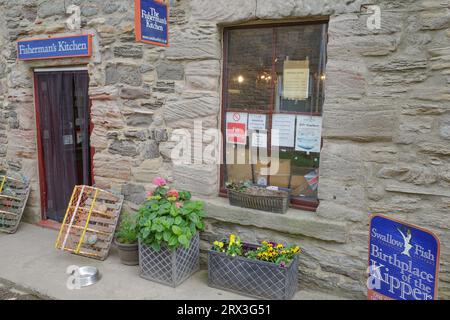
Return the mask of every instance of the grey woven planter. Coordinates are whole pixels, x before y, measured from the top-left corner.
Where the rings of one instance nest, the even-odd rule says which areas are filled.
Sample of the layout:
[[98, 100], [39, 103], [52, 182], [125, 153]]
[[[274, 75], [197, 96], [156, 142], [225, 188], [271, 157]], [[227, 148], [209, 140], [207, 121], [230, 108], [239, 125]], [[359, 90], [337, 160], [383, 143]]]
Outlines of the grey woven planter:
[[199, 235], [198, 233], [191, 239], [189, 248], [180, 247], [172, 251], [163, 245], [159, 253], [139, 241], [139, 258], [140, 276], [146, 279], [174, 287], [178, 286], [193, 274], [199, 270]]
[[[208, 253], [208, 286], [242, 294], [261, 299], [286, 300], [292, 298], [296, 292], [298, 287], [298, 254], [290, 264], [283, 268], [274, 263], [250, 259], [243, 257], [232, 257], [223, 253], [210, 250]], [[255, 245], [247, 244], [242, 244], [248, 248], [255, 248]]]
[[288, 192], [282, 195], [275, 195], [271, 196], [263, 195], [256, 195], [246, 194], [246, 193], [228, 189], [228, 196], [230, 205], [259, 210], [283, 214], [288, 210], [290, 197]]

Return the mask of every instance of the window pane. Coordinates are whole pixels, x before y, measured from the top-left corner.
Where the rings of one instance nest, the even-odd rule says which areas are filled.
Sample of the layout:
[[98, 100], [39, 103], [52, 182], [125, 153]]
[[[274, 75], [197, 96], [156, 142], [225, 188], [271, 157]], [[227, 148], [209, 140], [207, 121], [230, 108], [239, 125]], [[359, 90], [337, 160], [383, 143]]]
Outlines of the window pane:
[[[311, 25], [288, 26], [276, 28], [276, 73], [277, 77], [276, 82], [276, 97], [275, 110], [278, 112], [306, 112], [321, 113], [324, 100], [324, 76], [326, 60], [326, 24], [313, 24]], [[294, 91], [296, 82], [295, 74], [293, 71], [303, 71], [305, 75], [304, 82], [299, 86], [297, 92]], [[288, 80], [293, 87], [285, 88]], [[292, 71], [287, 74], [287, 71]]]
[[226, 109], [253, 110], [269, 110], [269, 106], [273, 103], [273, 89], [272, 69], [273, 53], [272, 49], [273, 39], [273, 28], [258, 28], [254, 29], [242, 29], [230, 30], [228, 42], [227, 81]]

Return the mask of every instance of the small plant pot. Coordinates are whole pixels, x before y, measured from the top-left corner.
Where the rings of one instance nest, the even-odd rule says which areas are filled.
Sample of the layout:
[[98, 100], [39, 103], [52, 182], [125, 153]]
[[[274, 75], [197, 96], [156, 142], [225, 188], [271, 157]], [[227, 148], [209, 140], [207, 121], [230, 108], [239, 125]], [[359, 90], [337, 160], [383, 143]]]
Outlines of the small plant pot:
[[134, 266], [139, 264], [139, 253], [138, 244], [137, 242], [133, 244], [127, 244], [119, 243], [116, 238], [115, 240], [115, 244], [118, 249], [120, 259], [123, 264], [127, 265]]

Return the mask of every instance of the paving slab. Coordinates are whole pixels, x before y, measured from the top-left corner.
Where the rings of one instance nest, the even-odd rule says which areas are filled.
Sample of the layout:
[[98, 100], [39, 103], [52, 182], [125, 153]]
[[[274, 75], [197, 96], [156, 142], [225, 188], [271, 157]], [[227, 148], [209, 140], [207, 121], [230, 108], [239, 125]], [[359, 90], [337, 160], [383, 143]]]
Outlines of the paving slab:
[[[25, 289], [35, 291], [47, 297], [57, 299], [85, 299], [89, 300], [98, 299], [152, 299], [163, 300], [167, 299], [184, 300], [228, 300], [232, 299], [241, 300], [250, 298], [236, 294], [208, 287], [207, 282], [207, 271], [201, 270], [177, 288], [172, 288], [143, 279], [139, 277], [139, 270], [137, 266], [128, 266], [121, 264], [116, 249], [112, 248], [109, 256], [104, 262], [71, 254], [55, 249], [54, 244], [58, 234], [57, 231], [22, 222], [16, 234], [0, 234], [0, 277]], [[80, 289], [69, 290], [66, 285], [68, 277], [66, 270], [70, 265], [83, 266], [88, 265], [97, 267], [101, 275], [100, 281], [92, 286]], [[324, 299], [340, 299], [334, 296], [312, 291], [300, 291], [296, 294], [295, 299], [309, 300]], [[21, 296], [15, 293], [14, 297]]]

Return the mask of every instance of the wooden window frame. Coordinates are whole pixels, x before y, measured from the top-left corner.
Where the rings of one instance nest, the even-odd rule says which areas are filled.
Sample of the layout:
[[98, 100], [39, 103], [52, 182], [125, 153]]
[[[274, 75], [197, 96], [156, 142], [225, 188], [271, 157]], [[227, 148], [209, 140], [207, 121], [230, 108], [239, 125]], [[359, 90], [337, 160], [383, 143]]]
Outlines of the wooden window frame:
[[[223, 52], [222, 75], [221, 123], [221, 132], [225, 135], [226, 123], [226, 112], [246, 112], [245, 110], [232, 108], [226, 109], [228, 96], [228, 56], [229, 32], [238, 29], [249, 29], [272, 28], [273, 39], [272, 46], [271, 99], [268, 110], [253, 110], [247, 113], [264, 114], [268, 115], [268, 142], [270, 146], [271, 138], [271, 131], [273, 114], [290, 114], [301, 115], [303, 114], [321, 116], [324, 112], [319, 113], [303, 112], [275, 112], [275, 93], [276, 65], [275, 61], [277, 57], [276, 46], [277, 40], [276, 27], [282, 27], [319, 24], [328, 24], [329, 18], [321, 18], [316, 20], [279, 23], [275, 23], [233, 26], [223, 28]], [[319, 204], [319, 200], [313, 200], [291, 199], [290, 207], [315, 212]], [[221, 156], [224, 163], [220, 165], [219, 192], [219, 197], [228, 197], [225, 185], [225, 154], [223, 151]], [[223, 140], [222, 150], [225, 150], [226, 139]], [[271, 148], [268, 148], [268, 155], [271, 156]]]

